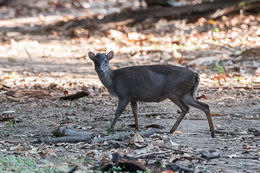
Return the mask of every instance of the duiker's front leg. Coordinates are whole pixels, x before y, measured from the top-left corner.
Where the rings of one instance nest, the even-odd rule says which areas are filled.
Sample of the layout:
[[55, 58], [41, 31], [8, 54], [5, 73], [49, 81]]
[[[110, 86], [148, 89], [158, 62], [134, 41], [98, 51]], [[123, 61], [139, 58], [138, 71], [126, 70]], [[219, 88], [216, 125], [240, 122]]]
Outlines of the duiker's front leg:
[[129, 102], [127, 99], [119, 99], [117, 109], [115, 115], [115, 116], [110, 127], [111, 132], [112, 131], [114, 130], [114, 125], [115, 127], [116, 121], [117, 121], [119, 117], [122, 113], [126, 107]]
[[137, 131], [139, 128], [138, 122], [137, 107], [137, 102], [135, 101], [131, 101], [131, 105], [134, 116], [135, 122], [135, 130]]

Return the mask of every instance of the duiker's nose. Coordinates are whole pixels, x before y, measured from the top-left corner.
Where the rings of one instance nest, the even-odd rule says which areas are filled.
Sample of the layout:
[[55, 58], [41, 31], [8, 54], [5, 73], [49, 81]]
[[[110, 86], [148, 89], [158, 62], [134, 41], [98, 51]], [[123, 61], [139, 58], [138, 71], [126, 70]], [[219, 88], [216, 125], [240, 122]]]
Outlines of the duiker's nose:
[[105, 71], [101, 68], [100, 68], [98, 69], [97, 70], [98, 73], [103, 73]]

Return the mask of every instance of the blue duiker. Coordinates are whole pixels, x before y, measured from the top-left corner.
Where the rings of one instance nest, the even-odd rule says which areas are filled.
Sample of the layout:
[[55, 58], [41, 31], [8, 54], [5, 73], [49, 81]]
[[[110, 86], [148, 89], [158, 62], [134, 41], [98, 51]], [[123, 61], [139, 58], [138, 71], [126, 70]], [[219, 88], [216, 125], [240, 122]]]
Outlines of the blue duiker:
[[169, 99], [177, 105], [181, 110], [180, 115], [176, 122], [171, 129], [170, 133], [177, 129], [178, 126], [188, 112], [190, 106], [194, 107], [201, 110], [206, 114], [212, 137], [214, 137], [214, 128], [210, 114], [210, 110], [208, 105], [197, 100], [194, 96], [198, 88], [200, 79], [198, 74], [188, 69], [187, 68], [169, 65], [157, 65], [135, 66], [112, 70], [109, 65], [109, 61], [113, 58], [114, 54], [112, 50], [108, 54], [102, 53], [97, 53], [96, 56], [93, 52], [89, 52], [89, 57], [94, 63], [96, 72], [99, 78], [110, 94], [118, 97], [118, 104], [115, 116], [110, 127], [111, 132], [113, 130], [117, 120], [130, 101], [134, 116], [135, 124], [135, 129], [138, 130], [137, 101], [144, 102], [158, 102]]

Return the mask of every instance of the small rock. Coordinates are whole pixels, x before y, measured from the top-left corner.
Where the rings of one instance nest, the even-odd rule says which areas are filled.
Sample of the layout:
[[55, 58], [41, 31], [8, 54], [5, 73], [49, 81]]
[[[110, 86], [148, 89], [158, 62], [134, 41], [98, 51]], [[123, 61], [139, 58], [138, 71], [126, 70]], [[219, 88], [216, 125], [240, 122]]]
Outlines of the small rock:
[[220, 130], [224, 130], [223, 126], [222, 128], [220, 124], [216, 124], [215, 128], [216, 126], [216, 129]]
[[216, 104], [220, 105], [224, 105], [226, 103], [224, 102], [219, 102]]
[[200, 151], [201, 158], [202, 157], [206, 159], [210, 159], [219, 158], [220, 156], [219, 152], [216, 151], [218, 150], [212, 149], [208, 151], [204, 150]]

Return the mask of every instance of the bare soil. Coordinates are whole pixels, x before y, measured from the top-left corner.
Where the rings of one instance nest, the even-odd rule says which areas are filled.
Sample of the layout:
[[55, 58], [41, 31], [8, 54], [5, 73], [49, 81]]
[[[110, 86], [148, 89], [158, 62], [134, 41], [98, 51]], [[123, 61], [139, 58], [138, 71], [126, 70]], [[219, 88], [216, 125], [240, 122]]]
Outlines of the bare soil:
[[[107, 91], [99, 84], [93, 69], [92, 64], [83, 62], [76, 64], [63, 64], [69, 57], [58, 62], [43, 65], [38, 61], [26, 63], [21, 62], [9, 63], [1, 63], [1, 67], [17, 73], [26, 72], [26, 79], [30, 78], [32, 74], [40, 76], [33, 79], [46, 85], [33, 86], [53, 96], [41, 99], [24, 97], [20, 98], [16, 102], [8, 99], [9, 98], [1, 97], [0, 111], [16, 111], [11, 115], [20, 121], [16, 126], [12, 127], [8, 126], [5, 122], [1, 122], [1, 148], [2, 154], [14, 154], [32, 157], [37, 160], [46, 159], [51, 161], [57, 164], [80, 165], [80, 170], [89, 170], [103, 158], [111, 159], [111, 154], [115, 152], [129, 155], [134, 157], [139, 154], [136, 150], [136, 146], [131, 145], [131, 139], [126, 141], [122, 144], [106, 143], [97, 145], [81, 143], [75, 144], [59, 144], [55, 145], [39, 144], [32, 143], [40, 137], [51, 136], [51, 131], [55, 129], [59, 126], [70, 126], [80, 130], [106, 135], [107, 126], [110, 124], [117, 105], [117, 99], [109, 95]], [[220, 131], [213, 140], [211, 137], [206, 117], [203, 112], [192, 108], [178, 129], [183, 134], [158, 134], [146, 139], [139, 150], [143, 149], [143, 154], [163, 151], [164, 147], [182, 150], [189, 152], [188, 159], [183, 156], [173, 152], [169, 155], [156, 157], [151, 159], [145, 158], [139, 161], [155, 162], [159, 161], [163, 163], [171, 163], [170, 158], [177, 157], [174, 163], [189, 167], [196, 168], [210, 172], [222, 171], [227, 172], [257, 172], [259, 169], [259, 146], [260, 142], [259, 137], [259, 133], [255, 136], [249, 129], [260, 130], [259, 90], [249, 89], [212, 89], [209, 87], [201, 87], [199, 94], [204, 94], [207, 99], [202, 100], [210, 105], [211, 111], [220, 115], [212, 117], [216, 129]], [[177, 106], [168, 100], [158, 103], [139, 103], [139, 114], [140, 130], [145, 130], [147, 125], [156, 124], [165, 127], [165, 131], [169, 130], [179, 115]], [[43, 80], [59, 81], [61, 77], [66, 80], [66, 86], [73, 85], [73, 88], [80, 88], [87, 85], [91, 95], [74, 101], [67, 101], [57, 100], [58, 97], [63, 95], [63, 89], [52, 87], [52, 82], [47, 84]], [[124, 113], [119, 119], [116, 126], [117, 131], [134, 131], [133, 125], [134, 123], [132, 112], [129, 105]], [[199, 150], [217, 149], [220, 155], [220, 158], [208, 160], [195, 158], [200, 156]], [[40, 154], [47, 150], [52, 152], [45, 154]], [[70, 89], [70, 93], [80, 90]], [[167, 143], [168, 139], [176, 144]]]

